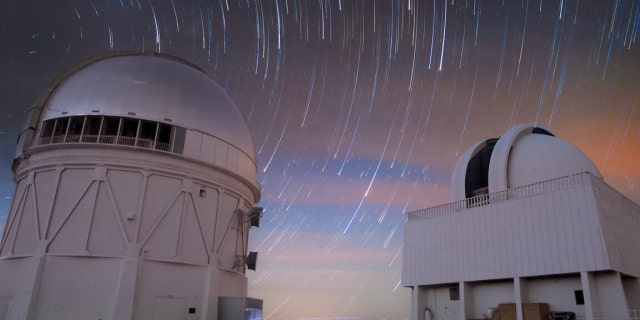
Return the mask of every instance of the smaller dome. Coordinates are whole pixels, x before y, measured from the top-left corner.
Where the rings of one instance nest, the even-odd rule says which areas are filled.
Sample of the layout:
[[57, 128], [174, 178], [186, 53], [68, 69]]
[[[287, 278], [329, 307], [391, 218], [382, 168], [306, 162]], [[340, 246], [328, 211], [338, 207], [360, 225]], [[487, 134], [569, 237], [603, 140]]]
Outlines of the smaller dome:
[[588, 172], [602, 180], [602, 175], [590, 159], [580, 150], [566, 141], [558, 138], [549, 130], [529, 124], [512, 127], [498, 139], [489, 139], [475, 144], [468, 149], [458, 160], [453, 171], [451, 184], [452, 200], [456, 201], [482, 194], [493, 193], [557, 178]]

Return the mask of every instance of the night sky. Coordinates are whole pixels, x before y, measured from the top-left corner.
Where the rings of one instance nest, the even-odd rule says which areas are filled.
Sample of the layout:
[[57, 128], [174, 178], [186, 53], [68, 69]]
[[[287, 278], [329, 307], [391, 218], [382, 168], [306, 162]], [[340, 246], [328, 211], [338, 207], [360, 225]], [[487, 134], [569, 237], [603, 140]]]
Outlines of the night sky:
[[410, 290], [400, 286], [405, 211], [449, 202], [450, 176], [457, 157], [475, 142], [498, 136], [517, 123], [538, 123], [584, 151], [599, 168], [609, 184], [637, 203], [640, 197], [640, 0], [506, 0], [502, 1], [460, 0], [344, 1], [168, 0], [87, 0], [45, 1], [5, 0], [0, 3], [0, 225], [4, 225], [15, 188], [10, 169], [17, 137], [28, 109], [54, 77], [71, 66], [104, 52], [131, 51], [160, 52], [181, 57], [200, 66], [227, 91], [247, 118], [258, 154], [258, 167], [265, 213], [260, 229], [251, 231], [250, 250], [259, 251], [258, 272], [249, 271], [250, 295], [265, 300], [265, 319], [324, 318], [401, 319], [410, 317]]

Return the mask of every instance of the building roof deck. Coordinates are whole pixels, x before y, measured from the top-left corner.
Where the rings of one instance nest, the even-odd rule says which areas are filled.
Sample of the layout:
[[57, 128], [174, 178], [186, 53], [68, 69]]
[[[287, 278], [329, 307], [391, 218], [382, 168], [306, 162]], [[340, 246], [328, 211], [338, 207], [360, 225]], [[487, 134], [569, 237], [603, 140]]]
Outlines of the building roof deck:
[[576, 174], [557, 178], [515, 188], [511, 188], [503, 191], [475, 196], [465, 199], [423, 209], [407, 212], [409, 221], [427, 219], [439, 216], [451, 214], [471, 208], [496, 203], [523, 198], [554, 191], [587, 184], [597, 184], [603, 187], [613, 189], [597, 177], [588, 172], [583, 172]]

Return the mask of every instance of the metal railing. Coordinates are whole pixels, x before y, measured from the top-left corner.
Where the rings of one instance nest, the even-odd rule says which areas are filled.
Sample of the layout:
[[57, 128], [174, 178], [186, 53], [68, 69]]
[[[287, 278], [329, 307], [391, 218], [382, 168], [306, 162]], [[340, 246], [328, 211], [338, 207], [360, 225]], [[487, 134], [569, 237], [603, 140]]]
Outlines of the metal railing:
[[584, 172], [576, 174], [540, 182], [493, 193], [485, 194], [433, 207], [408, 212], [408, 220], [415, 220], [426, 219], [438, 216], [450, 214], [471, 208], [489, 204], [503, 202], [509, 200], [513, 200], [568, 188], [581, 185], [589, 184], [593, 181], [598, 181], [600, 180], [588, 172]]
[[136, 147], [147, 149], [159, 150], [160, 151], [170, 152], [170, 144], [155, 141], [151, 139], [110, 135], [53, 135], [55, 136], [40, 137], [38, 145], [44, 145], [66, 143], [86, 143], [109, 144], [113, 144]]

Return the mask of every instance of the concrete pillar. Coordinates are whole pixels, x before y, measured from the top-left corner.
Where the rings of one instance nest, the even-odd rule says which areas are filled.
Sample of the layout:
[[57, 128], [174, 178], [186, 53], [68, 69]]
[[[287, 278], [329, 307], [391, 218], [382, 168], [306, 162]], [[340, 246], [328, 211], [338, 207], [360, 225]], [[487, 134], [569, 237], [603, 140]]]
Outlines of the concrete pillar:
[[517, 320], [524, 320], [523, 313], [522, 303], [526, 301], [526, 291], [523, 289], [526, 289], [526, 281], [522, 281], [518, 276], [513, 279], [514, 283], [514, 293], [516, 309], [516, 316]]
[[597, 297], [597, 289], [595, 283], [594, 277], [592, 272], [581, 272], [581, 281], [584, 300], [585, 312], [585, 320], [594, 320], [594, 310], [599, 309]]
[[594, 278], [596, 283], [598, 294], [597, 296], [600, 307], [602, 311], [602, 318], [609, 319], [623, 320], [630, 319], [629, 309], [626, 298], [620, 275], [618, 272], [596, 273]]
[[22, 273], [24, 276], [22, 280], [23, 281], [22, 290], [18, 291], [16, 294], [9, 312], [6, 319], [24, 319], [28, 320], [35, 319], [36, 315], [38, 301], [41, 284], [42, 274], [44, 267], [44, 256], [36, 256], [31, 258], [30, 258]]
[[140, 247], [138, 244], [129, 244], [125, 258], [121, 263], [120, 271], [113, 312], [113, 319], [132, 319], [134, 315], [136, 298], [139, 268], [140, 266], [139, 259]]
[[472, 284], [465, 282], [459, 282], [460, 307], [460, 320], [465, 320], [473, 317], [473, 313], [474, 309], [473, 308], [474, 304], [473, 297], [473, 288]]
[[221, 271], [218, 268], [216, 264], [218, 257], [216, 254], [210, 253], [209, 264], [205, 281], [203, 296], [202, 310], [200, 314], [202, 319], [218, 319], [218, 301], [220, 282], [219, 275]]
[[412, 314], [411, 319], [416, 320], [420, 320], [419, 315], [418, 308], [419, 310], [418, 296], [419, 290], [418, 286], [413, 286], [412, 289], [412, 304], [411, 302]]

